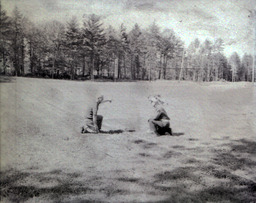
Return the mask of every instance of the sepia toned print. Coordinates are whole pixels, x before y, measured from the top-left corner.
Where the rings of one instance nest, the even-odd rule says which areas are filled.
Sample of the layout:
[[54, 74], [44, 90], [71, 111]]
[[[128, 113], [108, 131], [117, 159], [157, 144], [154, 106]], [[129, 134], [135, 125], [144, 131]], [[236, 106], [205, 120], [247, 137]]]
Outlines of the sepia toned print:
[[255, 66], [256, 2], [252, 0], [230, 0], [226, 1], [194, 0], [138, 0], [90, 0], [0, 0], [0, 129], [1, 133], [0, 148], [0, 202], [256, 202], [256, 101]]

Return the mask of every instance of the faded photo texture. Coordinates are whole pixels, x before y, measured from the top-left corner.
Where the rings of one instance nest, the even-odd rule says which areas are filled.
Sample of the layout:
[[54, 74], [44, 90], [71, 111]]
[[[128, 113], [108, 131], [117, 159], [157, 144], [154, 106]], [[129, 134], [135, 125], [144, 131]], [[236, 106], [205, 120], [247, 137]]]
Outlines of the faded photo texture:
[[256, 202], [256, 102], [255, 68], [256, 38], [256, 0], [250, 0], [66, 0], [0, 0], [0, 191], [0, 202], [9, 202], [169, 202], [173, 203], [194, 202], [251, 203]]

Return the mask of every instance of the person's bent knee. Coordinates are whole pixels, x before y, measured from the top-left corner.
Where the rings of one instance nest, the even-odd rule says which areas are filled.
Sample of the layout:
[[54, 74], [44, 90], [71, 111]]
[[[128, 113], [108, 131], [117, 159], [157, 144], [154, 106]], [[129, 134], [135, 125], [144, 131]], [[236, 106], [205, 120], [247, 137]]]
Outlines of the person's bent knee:
[[103, 120], [103, 116], [101, 115], [97, 115], [97, 120]]
[[153, 119], [149, 119], [148, 121], [149, 123], [153, 123]]

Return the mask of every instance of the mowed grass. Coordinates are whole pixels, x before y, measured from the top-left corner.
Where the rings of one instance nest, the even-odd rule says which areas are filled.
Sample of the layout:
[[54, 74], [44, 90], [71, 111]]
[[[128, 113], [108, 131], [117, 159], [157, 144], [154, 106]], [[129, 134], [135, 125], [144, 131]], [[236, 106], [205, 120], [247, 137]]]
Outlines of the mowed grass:
[[[106, 202], [256, 202], [256, 176], [255, 172], [256, 160], [256, 88], [249, 83], [200, 83], [168, 81], [118, 83], [100, 82], [85, 82], [21, 78], [1, 78], [1, 172], [0, 176], [1, 198], [3, 202]], [[154, 94], [160, 94], [168, 103], [165, 108], [171, 119], [174, 136], [167, 136], [157, 137], [147, 132], [148, 126], [147, 120], [154, 113], [146, 97]], [[113, 133], [91, 134], [80, 134], [80, 129], [84, 121], [84, 115], [86, 108], [94, 97], [103, 94], [108, 99], [113, 99], [112, 104], [103, 104], [98, 112], [104, 116], [103, 130]]]

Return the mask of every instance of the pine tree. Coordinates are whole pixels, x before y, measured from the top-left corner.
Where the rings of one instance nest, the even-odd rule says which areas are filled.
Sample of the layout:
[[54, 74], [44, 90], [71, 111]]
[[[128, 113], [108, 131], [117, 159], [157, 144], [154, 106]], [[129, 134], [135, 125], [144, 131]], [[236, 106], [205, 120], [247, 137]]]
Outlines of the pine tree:
[[194, 81], [198, 80], [199, 76], [198, 75], [200, 68], [200, 62], [201, 58], [200, 49], [201, 45], [199, 40], [197, 39], [196, 39], [189, 45], [188, 50], [188, 62], [189, 66], [193, 72], [192, 76]]
[[58, 21], [53, 21], [49, 23], [47, 23], [44, 27], [44, 32], [46, 35], [45, 45], [47, 53], [46, 53], [48, 60], [48, 66], [51, 66], [51, 76], [53, 79], [56, 69], [61, 64], [65, 63], [64, 58], [63, 50], [65, 38], [65, 26], [61, 23]]
[[27, 19], [25, 19], [24, 22], [24, 27], [25, 47], [25, 54], [26, 62], [28, 65], [26, 66], [30, 68], [26, 71], [28, 71], [33, 75], [37, 72], [43, 68], [43, 66], [45, 55], [45, 50], [46, 46], [45, 41], [46, 38], [44, 34], [45, 34], [41, 28], [42, 27], [36, 27], [36, 25]]
[[24, 49], [24, 35], [22, 26], [23, 20], [23, 16], [20, 12], [16, 6], [13, 11], [12, 24], [12, 44], [11, 42], [12, 50], [12, 59], [15, 70], [15, 74], [18, 75], [23, 75], [24, 73], [23, 53]]
[[[227, 78], [225, 78], [225, 73], [228, 73], [227, 66], [228, 68], [228, 64], [226, 56], [222, 53], [220, 53], [217, 55], [218, 65], [218, 80], [221, 79], [227, 80]], [[230, 70], [229, 71], [230, 73]]]
[[124, 24], [121, 24], [120, 31], [120, 59], [122, 58], [123, 70], [123, 75], [122, 73], [123, 78], [126, 78], [127, 77], [126, 60], [127, 56], [130, 51], [129, 49], [129, 45], [128, 34], [126, 32], [126, 26], [125, 28]]
[[7, 63], [6, 65], [8, 55], [11, 53], [9, 53], [10, 43], [10, 37], [9, 37], [11, 33], [11, 19], [6, 15], [6, 11], [2, 9], [2, 6], [0, 1], [0, 58], [2, 58], [2, 70], [5, 75], [6, 73]]
[[85, 50], [89, 54], [90, 60], [90, 73], [92, 81], [94, 79], [94, 75], [95, 65], [99, 64], [100, 55], [99, 55], [103, 50], [105, 43], [106, 43], [104, 31], [102, 28], [102, 24], [100, 22], [100, 17], [94, 14], [90, 15], [88, 20], [84, 22], [83, 35], [83, 46]]
[[27, 41], [29, 48], [29, 58], [30, 64], [29, 66], [30, 72], [33, 76], [34, 75], [35, 69], [37, 58], [35, 52], [36, 54], [36, 47], [39, 43], [37, 39], [37, 30], [34, 25], [33, 23], [28, 21], [25, 27], [25, 35], [28, 42]]
[[231, 67], [232, 75], [232, 82], [234, 82], [238, 80], [238, 71], [240, 68], [240, 59], [239, 55], [235, 52], [230, 56], [229, 63]]
[[134, 79], [138, 79], [140, 74], [140, 70], [141, 64], [140, 57], [142, 45], [141, 36], [142, 38], [142, 33], [140, 28], [138, 24], [135, 24], [133, 28], [129, 34], [130, 47], [131, 53], [130, 51], [131, 67], [131, 78]]
[[165, 29], [161, 34], [160, 42], [159, 46], [160, 52], [160, 71], [159, 78], [164, 79], [166, 79], [166, 74], [167, 64], [169, 60], [176, 58], [176, 62], [180, 60], [180, 64], [179, 69], [177, 69], [175, 78], [177, 79], [179, 78], [179, 74], [181, 70], [182, 58], [184, 49], [181, 41], [177, 38], [175, 33], [174, 30], [169, 29]]
[[213, 68], [215, 72], [215, 81], [218, 81], [219, 77], [219, 71], [220, 65], [221, 55], [224, 49], [224, 47], [223, 49], [224, 44], [223, 40], [220, 38], [218, 38], [214, 43], [212, 49], [212, 61], [213, 65], [212, 69]]
[[252, 81], [252, 73], [253, 57], [251, 55], [245, 54], [244, 53], [242, 60], [242, 64], [241, 64], [243, 72], [244, 76], [243, 74], [243, 79], [246, 81]]
[[210, 63], [212, 51], [212, 42], [206, 39], [202, 45], [201, 46], [201, 51], [200, 49], [201, 54], [200, 67], [200, 74], [199, 81], [210, 81], [211, 71], [211, 65]]
[[157, 78], [157, 74], [159, 70], [157, 69], [158, 61], [158, 56], [160, 52], [160, 44], [161, 42], [160, 29], [156, 22], [153, 22], [149, 27], [147, 31], [145, 36], [146, 38], [146, 51], [147, 49], [146, 56], [146, 64], [145, 64], [147, 68], [148, 78], [150, 80], [155, 79]]
[[108, 71], [108, 76], [114, 76], [115, 69], [114, 66], [115, 64], [113, 63], [117, 62], [118, 68], [118, 78], [120, 78], [120, 61], [121, 43], [118, 39], [118, 37], [116, 34], [116, 32], [112, 26], [109, 26], [106, 30], [106, 44], [104, 53], [105, 59], [104, 61], [107, 61], [104, 63], [108, 64], [108, 68], [107, 73]]
[[77, 20], [74, 16], [67, 24], [67, 29], [65, 35], [65, 44], [64, 42], [66, 57], [67, 55], [66, 59], [70, 67], [71, 77], [72, 81], [74, 79], [75, 71], [78, 64], [79, 53], [79, 49], [81, 44], [81, 40], [79, 28]]

